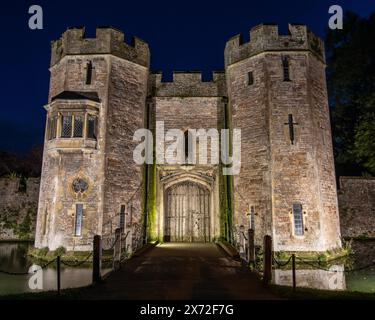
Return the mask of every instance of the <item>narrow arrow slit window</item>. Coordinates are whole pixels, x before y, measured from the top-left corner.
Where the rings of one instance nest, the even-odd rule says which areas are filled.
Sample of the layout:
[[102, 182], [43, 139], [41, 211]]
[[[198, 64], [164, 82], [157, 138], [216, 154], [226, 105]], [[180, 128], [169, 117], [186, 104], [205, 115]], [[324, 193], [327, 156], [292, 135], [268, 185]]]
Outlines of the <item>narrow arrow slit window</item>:
[[290, 68], [289, 57], [284, 57], [282, 58], [283, 72], [283, 81], [291, 81], [290, 76]]
[[302, 212], [302, 204], [296, 203], [294, 204], [293, 205], [293, 209], [294, 227], [294, 234], [298, 236], [302, 236], [304, 233], [303, 217]]
[[82, 227], [83, 209], [83, 204], [76, 204], [76, 208], [75, 225], [75, 236], [81, 236], [82, 232]]
[[90, 60], [88, 63], [87, 61], [86, 70], [86, 85], [91, 85], [92, 81], [92, 74], [93, 68], [92, 63]]

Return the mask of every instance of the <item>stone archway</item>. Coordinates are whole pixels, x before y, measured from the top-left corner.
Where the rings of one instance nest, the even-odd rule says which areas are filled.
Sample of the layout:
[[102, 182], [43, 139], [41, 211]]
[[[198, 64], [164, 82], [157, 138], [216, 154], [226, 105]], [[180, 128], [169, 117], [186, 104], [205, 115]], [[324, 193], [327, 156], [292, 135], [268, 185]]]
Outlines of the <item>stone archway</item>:
[[211, 198], [210, 190], [201, 184], [191, 181], [183, 181], [173, 185], [166, 189], [165, 194], [164, 210], [165, 214], [164, 229], [164, 241], [179, 242], [209, 242], [211, 233], [210, 208]]

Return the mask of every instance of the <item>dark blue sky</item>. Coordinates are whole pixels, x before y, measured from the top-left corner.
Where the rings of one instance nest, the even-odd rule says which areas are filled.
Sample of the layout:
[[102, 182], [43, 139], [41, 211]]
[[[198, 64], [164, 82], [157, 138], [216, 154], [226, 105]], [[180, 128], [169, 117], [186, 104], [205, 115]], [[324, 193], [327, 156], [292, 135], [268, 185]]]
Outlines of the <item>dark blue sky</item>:
[[[59, 38], [62, 32], [69, 26], [85, 26], [87, 36], [94, 37], [96, 26], [110, 25], [125, 31], [126, 41], [130, 41], [133, 34], [149, 43], [152, 57], [151, 62], [153, 70], [161, 70], [168, 75], [174, 70], [202, 70], [206, 78], [212, 70], [223, 69], [223, 54], [225, 43], [231, 36], [242, 32], [244, 40], [248, 40], [248, 29], [261, 22], [278, 22], [281, 32], [287, 33], [287, 22], [305, 23], [318, 35], [323, 36], [329, 18], [328, 9], [330, 5], [341, 4], [344, 10], [352, 10], [363, 16], [368, 16], [375, 8], [375, 0], [304, 0], [222, 1], [193, 0], [187, 1], [182, 0], [168, 1], [157, 0], [151, 1], [117, 1], [111, 0], [93, 1], [68, 0], [60, 1], [34, 1], [12, 0], [5, 5], [2, 0], [0, 25], [1, 35], [0, 64], [1, 111], [0, 122], [0, 150], [25, 152], [34, 145], [42, 142], [45, 119], [43, 105], [47, 102], [49, 77], [50, 41]], [[42, 6], [44, 13], [44, 30], [31, 31], [28, 27], [28, 7], [34, 3]]]

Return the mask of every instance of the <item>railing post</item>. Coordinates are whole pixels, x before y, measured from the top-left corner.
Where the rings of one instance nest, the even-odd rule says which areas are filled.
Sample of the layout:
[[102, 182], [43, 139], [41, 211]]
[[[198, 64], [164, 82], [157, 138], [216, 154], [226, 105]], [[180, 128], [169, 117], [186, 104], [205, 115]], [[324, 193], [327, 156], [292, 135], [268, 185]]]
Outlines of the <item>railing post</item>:
[[245, 244], [244, 231], [244, 227], [242, 224], [239, 228], [239, 251], [240, 255], [245, 256], [245, 261], [246, 259], [246, 249]]
[[115, 242], [113, 256], [113, 267], [116, 271], [117, 270], [120, 268], [121, 254], [121, 229], [119, 228], [118, 227], [115, 231]]
[[131, 254], [133, 250], [133, 236], [132, 229], [131, 226], [127, 234], [125, 244], [125, 249], [127, 254]]
[[265, 285], [269, 284], [272, 278], [272, 240], [271, 236], [265, 234], [264, 239], [264, 247], [263, 268], [263, 281]]
[[96, 235], [94, 236], [93, 245], [93, 279], [92, 277], [93, 283], [96, 283], [101, 281], [101, 256], [102, 252], [101, 243], [101, 237], [100, 235]]
[[255, 234], [253, 229], [248, 229], [248, 258], [249, 264], [251, 264], [255, 265]]
[[295, 254], [292, 254], [292, 270], [293, 286], [293, 290], [295, 293], [296, 289], [296, 267], [295, 258]]
[[58, 295], [60, 295], [61, 285], [61, 263], [60, 256], [57, 256], [57, 291]]

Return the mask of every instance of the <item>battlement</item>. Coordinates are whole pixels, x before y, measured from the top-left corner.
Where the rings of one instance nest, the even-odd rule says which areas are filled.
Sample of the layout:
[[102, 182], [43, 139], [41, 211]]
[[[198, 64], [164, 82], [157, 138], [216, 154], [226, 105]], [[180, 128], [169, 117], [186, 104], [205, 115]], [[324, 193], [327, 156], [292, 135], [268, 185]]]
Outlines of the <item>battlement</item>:
[[85, 27], [70, 27], [63, 33], [61, 38], [52, 42], [51, 47], [52, 52], [51, 59], [51, 67], [67, 55], [94, 54], [112, 54], [121, 58], [128, 60], [146, 67], [149, 67], [150, 54], [148, 44], [136, 37], [132, 37], [132, 44], [130, 45], [124, 42], [125, 38], [124, 33], [119, 30], [112, 27], [98, 27], [96, 30], [96, 38], [85, 38]]
[[279, 34], [278, 25], [274, 24], [261, 24], [250, 29], [250, 41], [246, 43], [242, 42], [241, 34], [233, 37], [226, 43], [225, 52], [225, 65], [227, 66], [232, 64], [241, 60], [266, 51], [310, 51], [325, 63], [324, 42], [307, 28], [307, 26], [299, 24], [288, 24], [289, 32], [288, 36]]
[[149, 80], [150, 95], [162, 97], [195, 97], [219, 97], [226, 96], [226, 83], [224, 71], [214, 71], [212, 74], [212, 81], [202, 81], [202, 73], [199, 71], [173, 71], [173, 80], [169, 82], [163, 80], [163, 76], [162, 72], [150, 73]]

